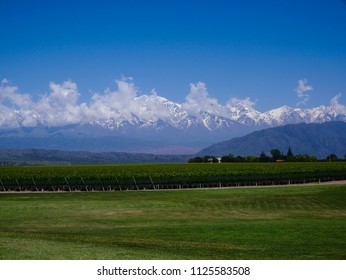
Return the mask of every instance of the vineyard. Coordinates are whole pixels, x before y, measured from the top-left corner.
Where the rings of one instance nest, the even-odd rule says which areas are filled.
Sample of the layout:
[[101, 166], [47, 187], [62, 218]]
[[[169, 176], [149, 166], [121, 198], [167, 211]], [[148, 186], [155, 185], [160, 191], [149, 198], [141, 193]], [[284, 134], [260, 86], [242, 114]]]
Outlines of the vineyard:
[[105, 191], [128, 190], [161, 189], [200, 188], [210, 188], [231, 186], [296, 184], [300, 183], [321, 182], [346, 179], [346, 162], [315, 162], [313, 163], [233, 163], [211, 164], [162, 164], [84, 165], [46, 166], [6, 167], [0, 167], [0, 191]]

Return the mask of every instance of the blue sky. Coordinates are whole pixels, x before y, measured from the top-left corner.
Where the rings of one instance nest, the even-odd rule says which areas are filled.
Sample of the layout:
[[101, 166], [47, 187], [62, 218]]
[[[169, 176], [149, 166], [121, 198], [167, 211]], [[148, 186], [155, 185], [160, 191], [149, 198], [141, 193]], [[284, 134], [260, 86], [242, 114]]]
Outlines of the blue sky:
[[[94, 93], [116, 88], [116, 81], [124, 77], [133, 77], [133, 82], [142, 94], [149, 94], [154, 87], [158, 95], [180, 103], [184, 101], [189, 92], [191, 83], [205, 82], [210, 97], [225, 103], [235, 97], [241, 99], [249, 98], [255, 103], [254, 108], [262, 112], [285, 105], [309, 108], [321, 105], [328, 105], [333, 97], [341, 93], [339, 103], [346, 104], [346, 1], [341, 0], [299, 1], [249, 1], [204, 0], [164, 1], [153, 0], [139, 1], [134, 0], [118, 1], [50, 1], [0, 0], [0, 81], [6, 79], [23, 93], [28, 93], [34, 97], [49, 92], [49, 82], [61, 84], [66, 81], [72, 81], [78, 85], [79, 102], [88, 102]], [[298, 85], [303, 85], [303, 95], [298, 96]]]

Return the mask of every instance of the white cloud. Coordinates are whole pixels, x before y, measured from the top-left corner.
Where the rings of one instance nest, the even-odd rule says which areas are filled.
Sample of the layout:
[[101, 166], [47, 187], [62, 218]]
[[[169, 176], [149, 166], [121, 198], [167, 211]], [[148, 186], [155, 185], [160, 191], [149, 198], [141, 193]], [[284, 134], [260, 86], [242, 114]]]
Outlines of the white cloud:
[[252, 108], [256, 103], [252, 101], [251, 101], [249, 97], [244, 98], [246, 99], [241, 99], [234, 97], [235, 98], [231, 98], [230, 102], [229, 100], [229, 105], [232, 106], [237, 106], [239, 105], [244, 106], [250, 108]]
[[190, 86], [190, 92], [185, 99], [186, 99], [186, 102], [182, 104], [182, 108], [188, 112], [188, 113], [195, 114], [200, 112], [201, 111], [213, 111], [217, 110], [218, 107], [221, 107], [217, 100], [208, 96], [208, 92], [206, 86], [206, 84], [202, 82], [199, 82], [195, 84], [191, 83]]
[[308, 79], [298, 80], [298, 86], [296, 89], [297, 95], [299, 98], [303, 98], [304, 99], [296, 104], [297, 106], [301, 105], [305, 105], [310, 98], [310, 95], [305, 92], [309, 91], [312, 91], [313, 89], [313, 87], [309, 85], [306, 85], [308, 81], [306, 80]]
[[111, 89], [107, 89], [103, 94], [95, 93], [92, 97], [91, 102], [85, 112], [89, 121], [98, 120], [106, 120], [112, 118], [116, 119], [120, 121], [125, 118], [134, 122], [140, 121], [142, 119], [150, 121], [157, 121], [159, 118], [169, 122], [172, 120], [174, 112], [170, 111], [167, 104], [169, 101], [159, 96], [155, 89], [151, 90], [150, 95], [140, 95], [138, 90], [135, 86], [132, 78], [123, 78], [116, 81], [117, 86], [117, 90], [113, 91]]
[[49, 85], [51, 92], [48, 97], [50, 103], [55, 105], [56, 106], [61, 107], [65, 107], [69, 105], [75, 105], [80, 95], [78, 92], [77, 85], [74, 83], [70, 81], [66, 81], [62, 84], [57, 84], [53, 82], [52, 81]]
[[51, 82], [49, 85], [51, 93], [41, 96], [37, 102], [33, 102], [30, 94], [23, 94], [18, 92], [18, 88], [8, 85], [8, 82], [2, 84], [0, 88], [0, 108], [2, 115], [0, 122], [2, 127], [5, 123], [7, 127], [17, 127], [19, 126], [32, 127], [36, 125], [40, 122], [50, 126], [66, 125], [76, 123], [83, 121], [85, 104], [77, 104], [79, 96], [76, 84], [70, 81], [67, 81], [62, 84], [58, 84]]
[[24, 94], [18, 93], [18, 89], [17, 87], [8, 85], [8, 82], [4, 82], [6, 83], [2, 83], [2, 85], [0, 88], [0, 101], [3, 103], [8, 103], [13, 107], [18, 108], [27, 107], [31, 105], [32, 104], [31, 97], [29, 94]]
[[3, 79], [0, 88], [0, 127], [4, 127], [8, 128], [17, 127], [21, 125], [26, 126], [33, 126], [37, 124], [35, 118], [35, 114], [36, 113], [32, 112], [33, 103], [31, 99], [31, 95], [19, 93], [17, 87], [9, 85], [9, 81], [7, 79]]
[[[148, 95], [140, 94], [132, 79], [124, 77], [116, 81], [116, 90], [107, 89], [102, 93], [94, 93], [87, 104], [79, 102], [80, 95], [76, 82], [66, 81], [60, 84], [53, 82], [49, 83], [49, 92], [34, 98], [29, 94], [19, 92], [18, 88], [11, 85], [7, 79], [3, 79], [0, 84], [0, 128], [13, 128], [21, 126], [32, 127], [40, 123], [51, 127], [105, 120], [112, 118], [116, 120], [127, 119], [135, 122], [144, 119], [148, 121], [156, 121], [160, 119], [176, 124], [176, 120], [180, 121], [180, 116], [189, 114], [202, 118], [201, 112], [209, 112], [221, 117], [229, 118], [233, 107], [239, 105], [251, 108], [256, 104], [248, 97], [242, 99], [234, 97], [225, 105], [219, 103], [217, 99], [210, 97], [205, 83], [199, 82], [190, 84], [190, 90], [183, 104], [175, 104], [162, 97], [153, 89]], [[296, 90], [299, 97], [304, 99], [303, 103], [307, 101], [309, 96], [306, 92], [312, 90], [312, 86], [307, 85], [307, 80], [300, 80]], [[330, 105], [339, 114], [346, 114], [346, 106], [339, 103], [340, 93], [330, 100]]]
[[80, 95], [78, 92], [77, 85], [70, 81], [66, 81], [62, 84], [58, 84], [51, 82], [49, 85], [51, 92], [41, 97], [35, 105], [34, 108], [38, 115], [40, 121], [50, 126], [55, 126], [71, 124], [82, 122], [84, 117], [83, 110], [86, 106], [83, 102], [81, 105], [77, 104]]
[[3, 86], [8, 83], [9, 83], [9, 80], [5, 78], [1, 81], [2, 85]]
[[338, 114], [345, 114], [346, 116], [346, 106], [342, 104], [339, 103], [339, 98], [341, 97], [341, 93], [339, 93], [339, 94], [332, 98], [330, 102], [331, 106], [336, 112]]
[[131, 78], [123, 78], [116, 81], [117, 87], [118, 87], [117, 91], [112, 91], [109, 89], [105, 90], [103, 95], [96, 93], [92, 96], [91, 100], [92, 102], [87, 110], [87, 114], [90, 119], [101, 119], [99, 120], [108, 119], [114, 117], [122, 117], [120, 116], [131, 117], [131, 112], [135, 112], [139, 109], [136, 100], [138, 91], [133, 82]]

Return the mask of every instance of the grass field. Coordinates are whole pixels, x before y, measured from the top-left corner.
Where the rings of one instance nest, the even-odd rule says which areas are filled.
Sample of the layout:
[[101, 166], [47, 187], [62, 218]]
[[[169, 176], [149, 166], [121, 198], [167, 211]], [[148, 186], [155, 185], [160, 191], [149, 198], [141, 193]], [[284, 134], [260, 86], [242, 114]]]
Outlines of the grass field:
[[269, 188], [165, 191], [97, 192], [53, 193], [0, 193], [0, 259], [7, 259], [346, 259], [346, 185], [314, 186]]

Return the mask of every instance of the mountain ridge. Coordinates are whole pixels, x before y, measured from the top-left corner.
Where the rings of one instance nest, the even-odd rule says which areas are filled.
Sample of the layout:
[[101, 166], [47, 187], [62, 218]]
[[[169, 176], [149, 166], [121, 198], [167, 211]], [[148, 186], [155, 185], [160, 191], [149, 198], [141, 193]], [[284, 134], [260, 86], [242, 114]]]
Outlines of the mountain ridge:
[[225, 155], [232, 154], [241, 156], [258, 155], [263, 152], [269, 155], [272, 149], [278, 149], [285, 153], [290, 146], [294, 154], [308, 154], [317, 156], [319, 158], [324, 158], [331, 154], [335, 154], [342, 159], [346, 153], [346, 123], [341, 121], [333, 121], [320, 124], [307, 124], [305, 123], [285, 125], [253, 132], [245, 136], [231, 139], [214, 144], [204, 149], [197, 153], [199, 155]]
[[191, 92], [184, 103], [176, 103], [156, 94], [136, 96], [136, 92], [133, 85], [120, 81], [119, 92], [115, 93], [107, 93], [103, 96], [95, 95], [92, 104], [70, 104], [65, 99], [70, 98], [76, 102], [78, 95], [76, 87], [73, 83], [58, 87], [52, 87], [55, 91], [44, 99], [45, 103], [35, 107], [32, 102], [22, 108], [0, 106], [0, 148], [34, 148], [80, 150], [157, 153], [171, 154], [174, 146], [173, 153], [178, 154], [187, 153], [192, 154], [214, 143], [236, 137], [243, 136], [254, 131], [286, 124], [309, 123], [322, 123], [332, 121], [346, 121], [346, 109], [335, 101], [329, 106], [321, 106], [307, 109], [284, 106], [261, 113], [245, 102], [222, 105], [215, 100], [207, 97], [203, 84], [197, 86], [201, 92]]

